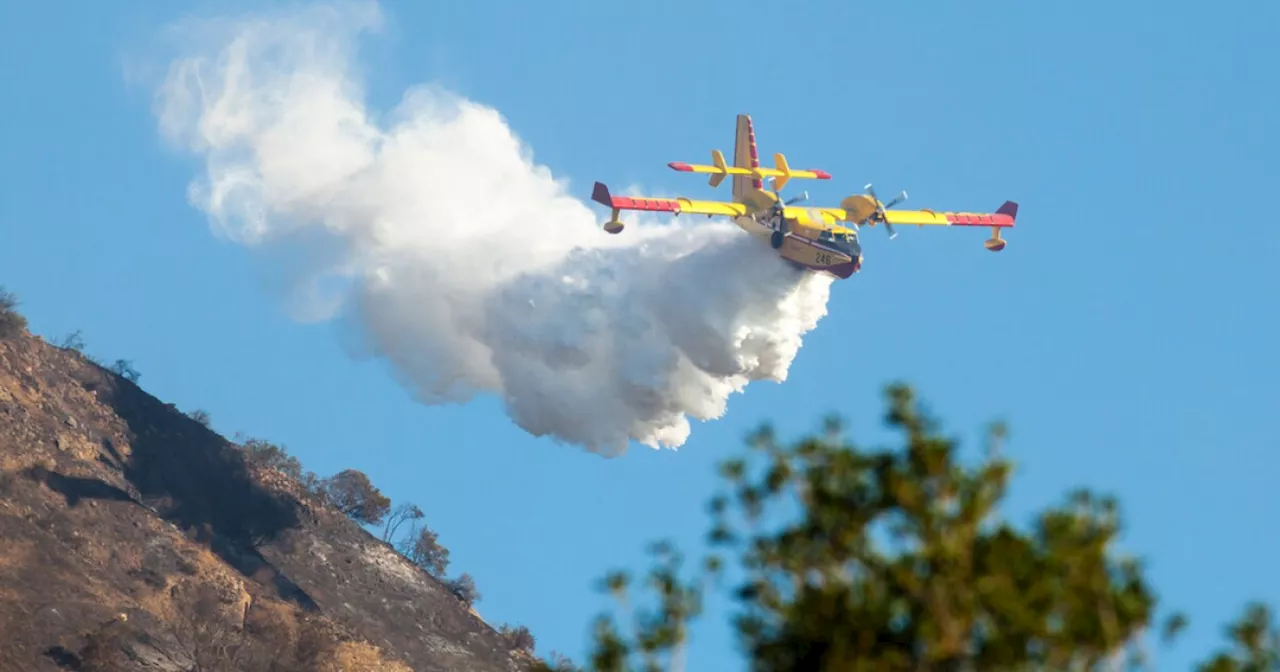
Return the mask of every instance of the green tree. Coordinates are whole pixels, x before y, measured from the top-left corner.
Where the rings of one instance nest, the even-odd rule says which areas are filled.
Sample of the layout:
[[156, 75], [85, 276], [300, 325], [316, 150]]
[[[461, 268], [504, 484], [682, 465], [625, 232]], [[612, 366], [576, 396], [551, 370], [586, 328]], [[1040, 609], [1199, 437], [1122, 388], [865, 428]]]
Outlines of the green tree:
[[[889, 386], [885, 422], [901, 439], [898, 447], [867, 449], [848, 441], [838, 421], [829, 421], [825, 431], [784, 446], [767, 426], [751, 435], [748, 457], [728, 460], [721, 467], [727, 489], [711, 500], [710, 554], [686, 577], [682, 555], [666, 543], [651, 548], [656, 560], [646, 583], [657, 595], [656, 606], [636, 610], [627, 628], [611, 613], [598, 618], [589, 669], [606, 672], [636, 669], [657, 670], [680, 655], [692, 621], [701, 613], [705, 594], [731, 564], [741, 577], [733, 581], [734, 624], [741, 647], [754, 671], [813, 670], [1093, 670], [1118, 662], [1133, 666], [1143, 662], [1144, 636], [1157, 618], [1157, 598], [1145, 577], [1142, 563], [1114, 548], [1124, 526], [1116, 500], [1081, 489], [1036, 516], [1028, 529], [1019, 529], [998, 515], [1013, 467], [998, 451], [1006, 433], [1001, 425], [991, 427], [984, 454], [967, 466], [958, 456], [958, 441], [942, 432], [936, 421], [922, 410], [907, 385]], [[631, 602], [629, 575], [614, 572], [604, 584], [623, 604]], [[1176, 612], [1168, 616], [1165, 631], [1172, 634], [1187, 622]]]
[[289, 454], [286, 447], [259, 438], [248, 438], [243, 441], [241, 448], [244, 452], [249, 463], [260, 468], [271, 468], [276, 469], [296, 480], [302, 480], [303, 470], [300, 461], [295, 457]]
[[402, 539], [397, 546], [397, 550], [405, 557], [428, 574], [440, 578], [444, 577], [450, 563], [450, 551], [440, 543], [436, 532], [424, 525], [419, 526], [415, 525], [411, 534]]
[[1275, 672], [1280, 669], [1280, 632], [1277, 628], [1274, 615], [1268, 606], [1260, 603], [1251, 603], [1245, 606], [1244, 612], [1238, 620], [1227, 627], [1226, 634], [1232, 650], [1218, 653], [1196, 668], [1200, 672]]
[[390, 510], [391, 501], [376, 488], [366, 474], [354, 469], [347, 469], [323, 481], [321, 487], [330, 502], [340, 511], [360, 523], [371, 525], [379, 525]]

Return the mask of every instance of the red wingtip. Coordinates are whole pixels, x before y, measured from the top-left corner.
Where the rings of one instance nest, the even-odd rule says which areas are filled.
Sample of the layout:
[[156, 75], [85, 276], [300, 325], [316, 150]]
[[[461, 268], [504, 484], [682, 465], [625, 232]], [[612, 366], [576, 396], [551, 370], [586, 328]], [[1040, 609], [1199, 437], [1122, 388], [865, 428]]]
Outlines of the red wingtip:
[[815, 173], [817, 179], [831, 179], [831, 175], [825, 171], [816, 169], [811, 169], [811, 172]]
[[692, 167], [690, 164], [677, 162], [672, 162], [667, 165], [673, 169], [678, 171], [687, 172], [692, 172]]

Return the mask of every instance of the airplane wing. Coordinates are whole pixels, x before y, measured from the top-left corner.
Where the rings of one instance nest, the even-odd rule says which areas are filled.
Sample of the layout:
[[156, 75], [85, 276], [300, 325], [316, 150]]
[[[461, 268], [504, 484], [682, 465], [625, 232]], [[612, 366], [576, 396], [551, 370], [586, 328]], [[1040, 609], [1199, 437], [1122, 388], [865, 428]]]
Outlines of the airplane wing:
[[849, 221], [850, 213], [843, 208], [786, 206], [784, 210], [784, 217], [808, 224], [834, 226], [840, 222]]
[[1007, 201], [994, 213], [977, 213], [922, 210], [885, 210], [887, 223], [894, 225], [930, 225], [953, 226], [1010, 227], [1014, 226], [1018, 208], [1017, 202]]
[[1007, 200], [995, 213], [978, 213], [923, 210], [885, 210], [885, 220], [891, 238], [895, 235], [891, 227], [896, 224], [905, 225], [929, 225], [979, 227], [992, 227], [992, 236], [984, 242], [984, 247], [993, 252], [998, 252], [1006, 248], [1006, 241], [1001, 238], [1001, 229], [1014, 226], [1018, 210], [1018, 203]]
[[592, 200], [616, 211], [629, 210], [668, 212], [679, 214], [701, 214], [711, 216], [737, 217], [747, 214], [747, 206], [739, 203], [695, 200], [680, 197], [674, 198], [628, 197], [612, 195], [604, 183], [596, 182], [593, 191]]

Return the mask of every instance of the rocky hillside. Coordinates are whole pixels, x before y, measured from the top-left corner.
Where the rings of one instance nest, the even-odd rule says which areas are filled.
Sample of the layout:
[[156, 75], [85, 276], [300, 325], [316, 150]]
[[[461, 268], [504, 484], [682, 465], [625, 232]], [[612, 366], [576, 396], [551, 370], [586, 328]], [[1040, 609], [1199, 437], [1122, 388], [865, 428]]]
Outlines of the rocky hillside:
[[319, 670], [514, 671], [527, 669], [533, 658], [476, 615], [450, 586], [366, 531], [349, 515], [289, 475], [249, 459], [247, 451], [137, 387], [130, 379], [95, 363], [73, 348], [58, 348], [30, 334], [11, 304], [0, 306], [0, 670], [28, 672], [67, 670]]

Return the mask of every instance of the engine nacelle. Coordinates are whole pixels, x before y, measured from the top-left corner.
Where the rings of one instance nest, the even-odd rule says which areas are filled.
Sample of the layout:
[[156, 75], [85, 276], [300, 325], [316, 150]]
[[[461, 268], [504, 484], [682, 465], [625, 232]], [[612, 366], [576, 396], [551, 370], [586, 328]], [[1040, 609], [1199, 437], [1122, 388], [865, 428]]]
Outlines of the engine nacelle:
[[854, 222], [860, 223], [868, 219], [877, 210], [877, 204], [875, 199], [868, 195], [862, 194], [856, 194], [847, 197], [841, 201], [840, 207], [845, 210], [849, 215], [848, 220]]

